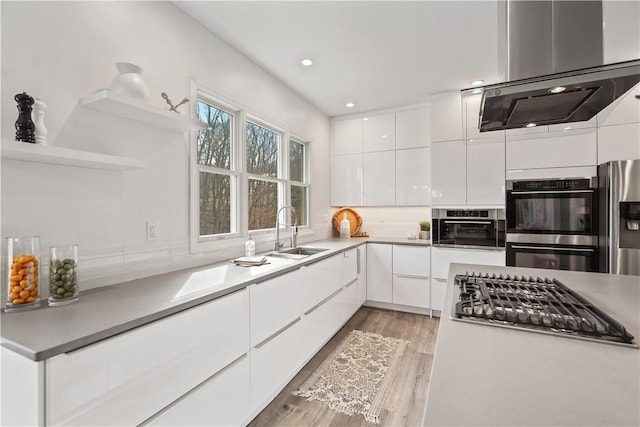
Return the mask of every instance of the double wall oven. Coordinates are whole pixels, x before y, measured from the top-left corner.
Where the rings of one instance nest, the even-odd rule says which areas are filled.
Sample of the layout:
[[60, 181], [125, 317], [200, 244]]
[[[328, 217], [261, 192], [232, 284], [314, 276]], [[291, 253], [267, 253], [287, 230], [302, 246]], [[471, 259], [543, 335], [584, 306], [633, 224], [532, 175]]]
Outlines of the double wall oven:
[[506, 186], [507, 265], [511, 266], [581, 271], [598, 271], [597, 246], [598, 242], [597, 223], [597, 177], [582, 178], [534, 180], [507, 181]]

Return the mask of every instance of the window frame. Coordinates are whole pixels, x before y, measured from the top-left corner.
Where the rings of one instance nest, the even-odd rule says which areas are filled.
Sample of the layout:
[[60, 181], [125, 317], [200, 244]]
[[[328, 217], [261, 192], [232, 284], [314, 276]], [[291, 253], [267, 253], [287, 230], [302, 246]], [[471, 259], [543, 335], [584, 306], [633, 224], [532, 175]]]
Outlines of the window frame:
[[[279, 187], [277, 205], [279, 211], [282, 206], [291, 204], [291, 184], [300, 185], [306, 187], [307, 224], [299, 226], [299, 232], [305, 235], [313, 235], [311, 220], [311, 139], [303, 137], [288, 130], [286, 126], [279, 125], [274, 121], [266, 120], [264, 115], [253, 113], [241, 104], [212, 89], [197, 79], [190, 77], [190, 105], [189, 114], [192, 119], [197, 120], [197, 101], [200, 100], [233, 115], [230, 170], [217, 168], [198, 164], [197, 153], [197, 130], [188, 133], [189, 160], [189, 199], [190, 253], [195, 253], [233, 248], [243, 244], [249, 234], [253, 237], [257, 244], [264, 242], [271, 242], [275, 240], [275, 223], [269, 228], [249, 231], [248, 219], [249, 215], [249, 202], [248, 185], [249, 179], [258, 179], [270, 182], [276, 182]], [[236, 188], [231, 190], [236, 205], [232, 204], [231, 221], [236, 221], [237, 227], [235, 232], [219, 234], [201, 237], [199, 233], [200, 211], [199, 188], [199, 172], [203, 166], [214, 173], [232, 176], [236, 181]], [[268, 177], [248, 173], [246, 160], [247, 138], [247, 122], [251, 122], [280, 134], [280, 144], [278, 156], [278, 178]], [[304, 183], [290, 180], [289, 150], [291, 141], [304, 145]], [[280, 224], [286, 224], [286, 233], [291, 230], [292, 218], [288, 209], [280, 212]]]

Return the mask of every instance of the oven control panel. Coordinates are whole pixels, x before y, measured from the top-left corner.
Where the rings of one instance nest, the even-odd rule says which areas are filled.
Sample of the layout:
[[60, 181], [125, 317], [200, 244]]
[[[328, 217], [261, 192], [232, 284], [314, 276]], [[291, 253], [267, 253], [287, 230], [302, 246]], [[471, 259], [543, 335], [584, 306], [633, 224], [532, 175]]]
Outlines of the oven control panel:
[[520, 181], [511, 181], [511, 189], [516, 190], [525, 191], [548, 190], [577, 190], [594, 188], [593, 179], [586, 178], [582, 179], [573, 179], [551, 180]]

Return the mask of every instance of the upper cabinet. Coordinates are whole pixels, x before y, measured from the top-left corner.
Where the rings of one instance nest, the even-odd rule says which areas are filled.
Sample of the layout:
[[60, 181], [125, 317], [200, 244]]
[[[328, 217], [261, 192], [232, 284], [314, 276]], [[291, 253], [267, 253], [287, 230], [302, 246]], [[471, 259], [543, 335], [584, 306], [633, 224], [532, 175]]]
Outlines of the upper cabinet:
[[396, 149], [396, 117], [394, 112], [389, 114], [377, 115], [362, 119], [364, 127], [363, 152], [373, 152], [391, 150]]
[[427, 106], [389, 113], [368, 115], [364, 117], [349, 119], [338, 119], [333, 121], [332, 206], [424, 206], [430, 203], [430, 132], [430, 110]]
[[466, 178], [467, 174], [466, 165], [467, 161], [466, 150], [466, 145], [464, 140], [449, 141], [436, 143], [431, 146], [432, 160], [432, 203], [434, 206], [441, 205], [462, 205], [466, 204]]
[[431, 97], [431, 142], [458, 140], [464, 139], [462, 121], [462, 106], [461, 93], [458, 91], [436, 94]]
[[363, 119], [350, 119], [348, 120], [337, 120], [333, 122], [333, 154], [335, 155], [352, 154], [363, 153]]
[[426, 147], [430, 146], [431, 137], [430, 133], [431, 125], [430, 108], [423, 108], [419, 109], [396, 112], [396, 149], [415, 148]]

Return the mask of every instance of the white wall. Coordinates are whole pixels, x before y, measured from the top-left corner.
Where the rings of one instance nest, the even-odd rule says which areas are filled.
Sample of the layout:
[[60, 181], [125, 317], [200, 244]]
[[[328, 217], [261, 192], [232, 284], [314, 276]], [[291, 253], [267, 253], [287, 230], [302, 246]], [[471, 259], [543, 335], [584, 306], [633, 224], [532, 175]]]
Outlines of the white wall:
[[[108, 87], [116, 74], [115, 63], [121, 61], [135, 62], [144, 69], [143, 76], [152, 94], [151, 104], [166, 108], [159, 93], [166, 92], [176, 102], [189, 94], [189, 77], [194, 77], [250, 112], [311, 140], [312, 171], [311, 220], [318, 238], [330, 234], [330, 176], [322, 172], [330, 168], [330, 119], [283, 84], [212, 34], [169, 2], [1, 2], [2, 41], [1, 134], [3, 140], [13, 140], [17, 115], [14, 94], [24, 91], [48, 104], [45, 120], [49, 133], [49, 144], [144, 159], [150, 162], [150, 169], [124, 173], [2, 160], [2, 237], [40, 234], [43, 259], [50, 244], [79, 243], [84, 288], [236, 256], [242, 252], [241, 241], [217, 253], [189, 255], [188, 143], [185, 136], [167, 134], [146, 126], [130, 125], [77, 105], [78, 99], [100, 89]], [[160, 221], [161, 241], [147, 243], [145, 223], [149, 220]], [[191, 105], [180, 107], [184, 115]]]

